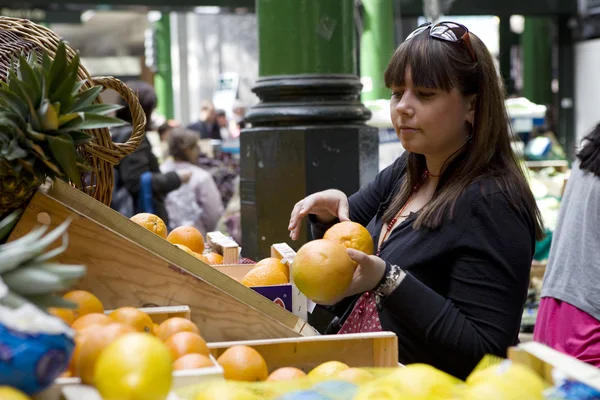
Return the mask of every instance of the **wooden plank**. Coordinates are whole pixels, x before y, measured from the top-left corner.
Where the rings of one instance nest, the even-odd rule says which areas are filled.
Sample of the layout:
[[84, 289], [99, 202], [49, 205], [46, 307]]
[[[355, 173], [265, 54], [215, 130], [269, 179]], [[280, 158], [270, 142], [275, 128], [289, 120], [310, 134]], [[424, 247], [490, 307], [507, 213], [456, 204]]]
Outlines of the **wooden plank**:
[[[303, 332], [308, 335], [310, 331], [303, 329], [307, 323], [262, 296], [174, 246], [160, 237], [130, 221], [124, 216], [65, 184], [59, 181], [48, 195], [38, 192], [34, 197], [11, 235], [11, 241], [27, 233], [41, 220], [50, 220], [53, 227], [70, 217], [74, 219], [69, 229], [69, 249], [57, 259], [65, 263], [81, 263], [88, 266], [88, 272], [76, 288], [92, 291], [102, 300], [106, 308], [176, 305], [189, 305], [192, 312], [192, 319], [199, 327], [207, 341], [254, 339], [298, 336]], [[69, 202], [63, 205], [62, 200]]]
[[569, 167], [568, 161], [564, 160], [543, 160], [541, 161], [526, 161], [526, 166], [530, 169], [534, 170], [538, 170], [549, 167], [554, 167], [557, 171], [565, 172]]
[[[186, 319], [191, 320], [191, 311], [188, 305], [181, 306], [174, 306], [152, 307], [143, 307], [138, 309], [143, 312], [150, 316], [154, 323], [160, 324], [167, 319], [171, 318], [178, 317]], [[105, 314], [109, 314], [114, 310], [106, 310]]]
[[391, 332], [378, 332], [373, 333], [338, 335], [247, 341], [210, 343], [208, 345], [216, 359], [228, 348], [235, 345], [247, 345], [257, 350], [265, 359], [270, 371], [287, 366], [294, 366], [307, 372], [323, 362], [335, 360], [343, 362], [353, 367], [398, 367], [398, 357], [397, 336]]

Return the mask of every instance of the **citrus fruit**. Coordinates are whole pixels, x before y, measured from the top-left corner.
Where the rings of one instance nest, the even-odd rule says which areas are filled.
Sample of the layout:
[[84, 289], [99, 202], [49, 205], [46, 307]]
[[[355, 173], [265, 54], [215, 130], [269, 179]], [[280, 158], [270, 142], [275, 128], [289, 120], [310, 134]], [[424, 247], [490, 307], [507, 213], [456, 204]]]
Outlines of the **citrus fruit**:
[[288, 281], [290, 276], [289, 267], [287, 264], [282, 263], [280, 259], [272, 257], [271, 257], [260, 260], [255, 266], [256, 269], [256, 267], [265, 266], [270, 266], [271, 268], [278, 269], [285, 274]]
[[185, 354], [174, 361], [173, 366], [173, 370], [182, 370], [202, 368], [211, 367], [215, 366], [212, 360], [207, 356], [202, 354], [195, 353]]
[[212, 385], [198, 393], [194, 400], [261, 400], [263, 398], [245, 389], [221, 383], [219, 384]]
[[349, 366], [344, 363], [337, 361], [330, 361], [323, 363], [316, 367], [308, 373], [308, 376], [312, 378], [323, 378], [334, 377], [338, 375], [342, 371], [349, 369]]
[[102, 313], [91, 313], [82, 316], [78, 318], [73, 322], [72, 327], [74, 330], [79, 331], [90, 326], [97, 325], [106, 325], [115, 321], [108, 316]]
[[5, 400], [31, 400], [31, 398], [24, 393], [17, 389], [9, 386], [0, 386], [0, 399]]
[[365, 253], [368, 255], [374, 255], [374, 245], [372, 237], [368, 230], [365, 227], [358, 223], [350, 221], [343, 221], [334, 225], [325, 232], [323, 239], [336, 241], [345, 247], [355, 249]]
[[74, 375], [79, 376], [84, 384], [93, 384], [95, 364], [102, 351], [111, 343], [119, 337], [125, 334], [135, 332], [132, 328], [126, 325], [118, 323], [113, 323], [106, 325], [97, 325], [88, 327], [81, 331], [75, 338], [75, 348], [72, 359]]
[[71, 326], [75, 319], [75, 315], [74, 310], [62, 308], [48, 308], [48, 312], [53, 315], [59, 318], [68, 325]]
[[167, 229], [165, 224], [163, 220], [159, 217], [153, 214], [147, 213], [140, 213], [131, 217], [130, 220], [145, 228], [154, 233], [166, 239], [167, 237]]
[[363, 369], [359, 368], [349, 368], [342, 371], [336, 375], [336, 379], [342, 380], [354, 383], [360, 385], [372, 381], [375, 377], [369, 372]]
[[301, 378], [306, 377], [306, 373], [298, 368], [292, 367], [283, 367], [274, 371], [268, 376], [267, 381], [279, 381], [292, 380]]
[[286, 276], [278, 267], [274, 267], [266, 265], [253, 268], [245, 275], [241, 282], [243, 284], [248, 287], [257, 286], [267, 286], [284, 284], [289, 283], [289, 281]]
[[157, 336], [159, 325], [160, 324], [153, 323], [152, 333], [156, 336]]
[[75, 319], [81, 316], [91, 313], [104, 313], [104, 308], [101, 302], [96, 296], [91, 293], [87, 291], [81, 290], [77, 290], [66, 293], [63, 297], [64, 299], [77, 304], [77, 308], [73, 310]]
[[259, 352], [250, 347], [242, 345], [236, 345], [225, 350], [217, 360], [218, 364], [224, 369], [224, 377], [229, 380], [246, 381], [263, 381], [267, 379], [268, 375], [268, 370], [266, 362]]
[[343, 295], [351, 283], [355, 269], [355, 264], [348, 254], [345, 247], [332, 240], [321, 239], [308, 242], [301, 247], [295, 256], [291, 272], [293, 281], [300, 291], [316, 303], [327, 303]]
[[214, 252], [209, 252], [211, 253], [207, 253], [204, 257], [207, 259], [207, 263], [211, 265], [223, 264], [223, 256], [218, 253]]
[[407, 395], [416, 396], [442, 398], [454, 398], [461, 381], [454, 377], [429, 365], [423, 364], [410, 364], [404, 368], [400, 368], [377, 381], [382, 381], [392, 383], [403, 392]]
[[191, 321], [187, 319], [179, 317], [174, 317], [168, 319], [164, 321], [158, 326], [156, 336], [163, 341], [165, 341], [171, 336], [176, 333], [185, 331], [195, 333], [199, 335], [200, 332], [197, 326]]
[[145, 313], [133, 307], [122, 307], [113, 311], [109, 316], [111, 318], [115, 321], [123, 323], [132, 327], [139, 332], [153, 333], [153, 322], [151, 318]]
[[208, 257], [207, 257], [202, 254], [198, 253], [194, 253], [194, 256], [199, 259], [203, 261], [204, 263], [209, 264], [209, 260]]
[[[528, 391], [533, 398], [539, 398], [545, 387], [543, 380], [533, 371], [527, 366], [509, 361], [505, 361], [481, 370], [476, 371], [469, 376], [466, 381], [467, 385], [473, 387], [485, 383], [488, 388], [501, 383], [501, 381], [507, 382], [512, 385], [518, 386], [523, 391]], [[491, 385], [486, 384], [491, 382]]]
[[172, 380], [172, 360], [168, 348], [157, 338], [151, 335], [136, 332], [122, 336], [109, 345], [102, 353], [97, 361], [95, 373], [95, 385], [104, 399], [153, 400], [165, 400], [170, 392]]
[[175, 246], [189, 254], [194, 256], [197, 257], [198, 255], [199, 254], [195, 252], [188, 247], [184, 245], [180, 244], [175, 244]]
[[167, 237], [167, 239], [170, 243], [175, 244], [183, 245], [195, 252], [202, 254], [204, 251], [204, 238], [199, 230], [192, 226], [181, 226], [172, 230]]
[[164, 342], [168, 349], [170, 350], [173, 360], [175, 360], [186, 354], [195, 353], [201, 354], [207, 356], [210, 354], [208, 347], [204, 339], [198, 334], [184, 331], [176, 333], [171, 336]]

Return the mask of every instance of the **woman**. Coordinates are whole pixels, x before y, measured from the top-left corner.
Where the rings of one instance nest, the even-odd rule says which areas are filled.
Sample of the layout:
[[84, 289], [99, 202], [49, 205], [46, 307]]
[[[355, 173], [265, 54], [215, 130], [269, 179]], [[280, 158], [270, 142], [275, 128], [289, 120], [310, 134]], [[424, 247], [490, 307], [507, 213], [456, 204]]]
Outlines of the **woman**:
[[573, 164], [571, 174], [562, 200], [558, 223], [554, 234], [541, 294], [541, 299], [535, 326], [534, 339], [567, 354], [594, 365], [600, 368], [600, 294], [598, 290], [600, 284], [600, 124], [586, 137], [582, 148]]
[[[131, 195], [133, 206], [133, 214], [144, 212], [149, 212], [159, 216], [167, 225], [169, 221], [168, 216], [164, 203], [165, 196], [170, 192], [178, 188], [190, 178], [190, 172], [182, 170], [165, 174], [161, 173], [158, 160], [152, 151], [152, 147], [145, 134], [140, 144], [136, 150], [121, 161], [115, 168], [115, 193], [126, 191]], [[146, 132], [151, 125], [151, 117], [157, 103], [156, 93], [151, 85], [142, 81], [133, 81], [126, 84], [137, 94], [147, 120]], [[131, 136], [133, 129], [131, 125], [113, 129], [112, 137], [115, 142], [122, 143], [126, 142]], [[121, 104], [123, 108], [117, 111], [117, 117], [132, 124], [132, 116], [125, 100], [121, 98]], [[113, 202], [110, 206], [118, 211], [121, 207]]]
[[367, 227], [374, 241], [377, 255], [371, 256], [350, 249], [347, 253], [359, 264], [350, 288], [331, 310], [343, 319], [340, 333], [380, 330], [394, 331], [398, 336], [399, 358], [402, 363], [426, 363], [464, 379], [486, 353], [505, 355], [508, 347], [517, 343], [521, 316], [526, 295], [536, 235], [542, 232], [539, 211], [510, 146], [509, 123], [503, 100], [503, 90], [490, 53], [481, 41], [460, 24], [446, 22], [418, 27], [396, 51], [385, 72], [386, 85], [393, 91], [390, 106], [391, 120], [406, 152], [395, 162], [376, 176], [375, 180], [349, 198], [338, 190], [328, 190], [310, 195], [295, 205], [288, 229], [293, 240], [297, 239], [303, 217], [309, 215], [314, 237], [320, 237], [327, 228], [339, 220], [352, 220]]
[[166, 198], [166, 208], [170, 217], [170, 229], [184, 225], [195, 226], [205, 237], [207, 232], [213, 231], [216, 227], [217, 223], [223, 212], [223, 207], [220, 193], [210, 173], [196, 165], [200, 152], [197, 142], [199, 138], [195, 132], [179, 128], [174, 128], [168, 137], [169, 152], [173, 159], [165, 162], [161, 168], [164, 173], [171, 173], [179, 171], [191, 171], [191, 177], [188, 183], [184, 184], [178, 189], [170, 193]]

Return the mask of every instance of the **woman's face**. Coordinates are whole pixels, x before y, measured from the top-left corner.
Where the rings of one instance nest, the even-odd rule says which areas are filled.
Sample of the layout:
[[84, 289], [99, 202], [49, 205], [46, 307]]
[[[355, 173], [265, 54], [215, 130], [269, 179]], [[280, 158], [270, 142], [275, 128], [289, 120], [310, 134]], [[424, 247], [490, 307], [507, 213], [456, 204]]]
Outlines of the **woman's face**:
[[465, 122], [474, 123], [475, 95], [469, 96], [463, 96], [458, 90], [452, 89], [449, 93], [443, 90], [418, 87], [413, 84], [411, 70], [407, 68], [404, 79], [404, 86], [392, 86], [392, 97], [390, 103], [391, 120], [403, 147], [411, 152], [428, 156], [448, 157], [460, 148], [465, 142], [469, 133]]
[[187, 160], [192, 163], [196, 163], [198, 159], [200, 154], [200, 150], [198, 146], [194, 145], [185, 150], [185, 153], [187, 157]]

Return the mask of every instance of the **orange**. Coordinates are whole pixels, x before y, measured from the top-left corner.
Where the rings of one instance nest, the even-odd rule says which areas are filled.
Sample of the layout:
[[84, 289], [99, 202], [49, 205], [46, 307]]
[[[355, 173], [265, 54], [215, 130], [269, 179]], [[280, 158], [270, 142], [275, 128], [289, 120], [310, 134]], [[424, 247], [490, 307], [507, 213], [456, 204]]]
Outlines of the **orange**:
[[79, 376], [84, 384], [94, 384], [94, 374], [96, 361], [104, 349], [117, 338], [127, 333], [132, 333], [136, 331], [129, 326], [119, 323], [112, 323], [107, 325], [100, 325], [88, 327], [79, 333], [75, 339], [76, 344], [73, 356], [73, 371], [76, 376]]
[[343, 371], [349, 369], [349, 366], [344, 363], [337, 361], [330, 361], [323, 363], [311, 370], [308, 374], [309, 377], [320, 378], [325, 378], [334, 377], [338, 375]]
[[267, 381], [277, 381], [292, 380], [301, 378], [306, 377], [306, 373], [299, 369], [294, 367], [284, 367], [278, 369], [274, 371], [268, 376]]
[[151, 318], [145, 313], [133, 307], [122, 307], [112, 311], [109, 317], [118, 322], [120, 322], [133, 327], [136, 331], [140, 332], [153, 333], [153, 322]]
[[256, 269], [256, 267], [265, 266], [269, 266], [272, 268], [278, 269], [285, 274], [289, 282], [290, 273], [289, 270], [289, 266], [286, 264], [282, 263], [280, 259], [272, 257], [271, 257], [260, 260], [255, 266]]
[[105, 314], [95, 313], [91, 313], [78, 318], [73, 322], [72, 327], [75, 331], [80, 331], [90, 326], [97, 325], [106, 325], [115, 321]]
[[194, 253], [195, 257], [196, 257], [204, 262], [204, 263], [209, 264], [209, 259], [205, 256], [202, 254], [198, 253]]
[[346, 221], [335, 224], [327, 230], [323, 237], [325, 239], [337, 241], [345, 247], [355, 249], [370, 255], [374, 255], [374, 244], [371, 235], [367, 229], [360, 224], [350, 221]]
[[355, 269], [355, 264], [348, 254], [344, 246], [332, 240], [321, 239], [308, 242], [300, 248], [295, 257], [291, 271], [294, 283], [307, 297], [317, 303], [328, 303], [342, 296], [352, 282]]
[[204, 238], [199, 230], [192, 226], [181, 226], [172, 230], [167, 237], [167, 239], [170, 243], [183, 245], [187, 247], [193, 251], [202, 254], [204, 251]]
[[64, 299], [72, 302], [77, 304], [77, 309], [73, 310], [75, 319], [81, 316], [92, 313], [104, 313], [104, 309], [103, 305], [99, 299], [94, 295], [88, 291], [80, 290], [76, 290], [66, 293], [63, 297]]
[[195, 252], [188, 247], [184, 245], [179, 244], [175, 244], [175, 246], [189, 254], [194, 256], [197, 257], [198, 255], [199, 254]]
[[173, 362], [173, 370], [182, 370], [202, 368], [215, 366], [213, 362], [209, 357], [202, 354], [195, 353], [191, 353], [182, 356]]
[[176, 333], [169, 337], [165, 342], [165, 345], [169, 348], [174, 361], [186, 354], [196, 353], [208, 356], [210, 352], [206, 343], [202, 337], [195, 333], [185, 331]]
[[218, 253], [214, 252], [210, 252], [205, 255], [205, 257], [210, 265], [223, 264], [223, 256]]
[[241, 282], [243, 284], [248, 287], [257, 286], [267, 286], [284, 284], [289, 283], [289, 281], [284, 273], [277, 267], [273, 268], [272, 266], [262, 266], [256, 267], [249, 271], [244, 277]]
[[140, 213], [131, 217], [130, 220], [145, 228], [154, 233], [166, 239], [167, 237], [167, 228], [163, 220], [159, 217], [153, 214], [147, 213]]
[[155, 336], [157, 336], [158, 328], [159, 328], [159, 324], [153, 323], [153, 327], [152, 332]]
[[216, 362], [224, 369], [224, 377], [229, 380], [246, 381], [263, 381], [267, 379], [268, 375], [268, 368], [266, 362], [259, 352], [250, 347], [242, 345], [237, 345], [229, 348], [223, 352]]
[[70, 326], [74, 322], [75, 318], [75, 314], [74, 310], [70, 309], [60, 308], [48, 308], [48, 312], [64, 321], [66, 324]]
[[181, 332], [189, 332], [194, 333], [199, 335], [200, 333], [198, 327], [191, 321], [184, 318], [178, 317], [174, 317], [166, 320], [161, 323], [157, 329], [156, 336], [163, 341], [166, 341], [170, 337], [176, 333]]

